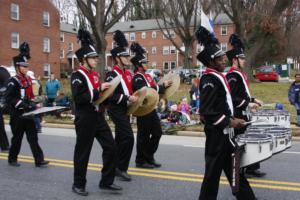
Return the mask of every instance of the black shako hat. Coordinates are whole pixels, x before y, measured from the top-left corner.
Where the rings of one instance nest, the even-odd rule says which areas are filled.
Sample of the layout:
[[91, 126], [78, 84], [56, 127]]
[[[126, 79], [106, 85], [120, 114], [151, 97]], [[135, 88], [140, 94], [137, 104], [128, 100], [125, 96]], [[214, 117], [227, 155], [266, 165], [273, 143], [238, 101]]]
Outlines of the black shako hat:
[[126, 38], [124, 34], [120, 30], [116, 30], [113, 34], [113, 40], [115, 41], [116, 45], [111, 51], [112, 58], [113, 57], [129, 57], [130, 55], [128, 47], [128, 43]]
[[233, 47], [234, 48], [226, 52], [226, 54], [229, 60], [232, 61], [233, 58], [244, 58], [246, 57], [244, 53], [244, 45], [240, 39], [236, 34], [232, 34], [229, 39], [229, 42]]
[[214, 36], [214, 34], [209, 32], [207, 29], [202, 26], [200, 26], [196, 32], [195, 34], [199, 44], [204, 46], [204, 49], [197, 55], [197, 59], [201, 62], [204, 64], [202, 65], [208, 66], [211, 61], [218, 57], [225, 55], [225, 53], [220, 47], [218, 39]]
[[93, 57], [98, 57], [98, 55], [96, 51], [94, 46], [94, 42], [90, 34], [87, 30], [81, 29], [79, 29], [77, 37], [79, 39], [77, 40], [81, 42], [81, 48], [76, 51], [75, 53], [77, 58], [80, 60], [84, 58]]
[[31, 57], [30, 56], [30, 48], [28, 43], [26, 42], [24, 42], [20, 45], [19, 50], [20, 52], [18, 56], [13, 57], [13, 62], [15, 67], [17, 66], [28, 67], [28, 61]]

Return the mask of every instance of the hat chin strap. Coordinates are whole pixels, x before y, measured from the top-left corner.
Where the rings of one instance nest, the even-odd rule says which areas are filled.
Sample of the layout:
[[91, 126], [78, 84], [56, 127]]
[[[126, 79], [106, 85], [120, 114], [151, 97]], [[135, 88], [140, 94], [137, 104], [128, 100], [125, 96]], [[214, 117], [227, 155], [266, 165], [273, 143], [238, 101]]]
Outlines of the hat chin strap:
[[85, 59], [88, 67], [91, 71], [93, 68], [89, 63], [87, 56]]

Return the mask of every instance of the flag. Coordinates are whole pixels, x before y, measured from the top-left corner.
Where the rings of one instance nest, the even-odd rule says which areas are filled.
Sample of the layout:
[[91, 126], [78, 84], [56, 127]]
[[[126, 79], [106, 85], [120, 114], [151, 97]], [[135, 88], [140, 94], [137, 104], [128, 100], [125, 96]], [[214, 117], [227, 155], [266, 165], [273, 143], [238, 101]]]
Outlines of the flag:
[[202, 26], [208, 30], [209, 32], [214, 33], [212, 22], [204, 12], [201, 8], [201, 26]]

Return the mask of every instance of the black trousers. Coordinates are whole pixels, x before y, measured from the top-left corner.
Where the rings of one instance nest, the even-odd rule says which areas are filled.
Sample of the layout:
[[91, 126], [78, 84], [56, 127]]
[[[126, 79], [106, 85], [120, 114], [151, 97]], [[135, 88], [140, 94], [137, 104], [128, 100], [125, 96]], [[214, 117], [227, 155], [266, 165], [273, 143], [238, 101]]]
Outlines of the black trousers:
[[[222, 130], [219, 130], [214, 127], [210, 127], [206, 126], [205, 129], [206, 138], [205, 155], [205, 173], [200, 193], [199, 200], [216, 200], [218, 192], [219, 186], [220, 177], [223, 169], [230, 184], [232, 180], [232, 166], [231, 153], [233, 152], [233, 148], [229, 140], [228, 135], [224, 135]], [[238, 200], [254, 200], [255, 196], [245, 176], [241, 172], [240, 179], [240, 188], [239, 192], [235, 195]]]
[[158, 148], [160, 139], [162, 135], [162, 131], [160, 121], [157, 114], [155, 110], [145, 116], [139, 117], [137, 117], [137, 149], [136, 161], [137, 163], [141, 163], [150, 162], [154, 160], [154, 155]]
[[1, 150], [8, 150], [9, 148], [9, 143], [5, 129], [4, 121], [3, 116], [2, 112], [1, 114], [0, 112], [0, 146]]
[[92, 113], [78, 113], [75, 118], [76, 142], [74, 153], [74, 186], [81, 188], [86, 186], [86, 180], [87, 168], [90, 155], [93, 144], [94, 138], [99, 142], [103, 150], [102, 157], [103, 161], [102, 176], [101, 180], [99, 184], [110, 185], [114, 182], [116, 162], [116, 146], [113, 138], [112, 133], [102, 113], [94, 112]]
[[117, 168], [121, 170], [122, 171], [127, 171], [129, 166], [130, 160], [131, 157], [134, 144], [134, 139], [133, 132], [131, 126], [129, 117], [126, 113], [128, 108], [124, 107], [115, 105], [110, 105], [109, 110], [108, 108], [108, 113], [115, 125], [115, 140], [117, 147], [117, 157], [118, 161], [117, 164]]
[[8, 161], [10, 162], [17, 161], [17, 158], [20, 151], [21, 146], [24, 133], [26, 133], [27, 140], [30, 146], [35, 162], [36, 163], [38, 163], [44, 160], [44, 155], [42, 150], [38, 142], [38, 136], [36, 127], [33, 119], [22, 118], [18, 115], [11, 115], [10, 120], [10, 124], [12, 132], [11, 146], [9, 152]]

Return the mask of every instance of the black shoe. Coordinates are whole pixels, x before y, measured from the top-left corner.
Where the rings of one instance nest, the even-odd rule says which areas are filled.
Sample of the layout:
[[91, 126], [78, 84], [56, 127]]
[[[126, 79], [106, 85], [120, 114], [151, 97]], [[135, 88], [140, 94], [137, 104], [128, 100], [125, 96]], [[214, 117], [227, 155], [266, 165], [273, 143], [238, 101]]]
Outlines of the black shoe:
[[146, 163], [138, 163], [137, 161], [136, 166], [138, 168], [153, 169], [155, 166], [149, 163], [144, 162]]
[[123, 189], [119, 186], [114, 184], [108, 185], [106, 185], [100, 184], [99, 188], [105, 190], [120, 191]]
[[148, 163], [152, 165], [156, 168], [160, 168], [162, 165], [154, 160]]
[[261, 172], [258, 170], [246, 170], [246, 174], [249, 175], [251, 175], [255, 177], [262, 177], [266, 175], [266, 174], [267, 173]]
[[34, 165], [37, 167], [47, 167], [49, 163], [49, 161], [44, 161], [46, 160], [39, 162]]
[[11, 166], [16, 167], [20, 167], [21, 165], [16, 161], [10, 161], [7, 163]]
[[88, 192], [84, 189], [86, 188], [77, 188], [77, 187], [73, 185], [72, 187], [72, 191], [77, 194], [83, 196], [88, 196]]
[[118, 169], [116, 169], [115, 174], [117, 178], [118, 176], [121, 181], [128, 181], [128, 182], [132, 180], [130, 175], [125, 171], [122, 171]]

